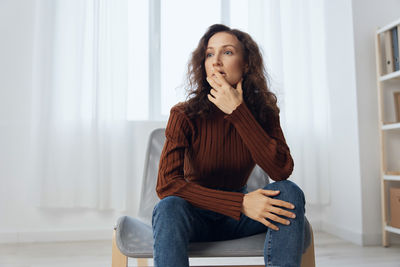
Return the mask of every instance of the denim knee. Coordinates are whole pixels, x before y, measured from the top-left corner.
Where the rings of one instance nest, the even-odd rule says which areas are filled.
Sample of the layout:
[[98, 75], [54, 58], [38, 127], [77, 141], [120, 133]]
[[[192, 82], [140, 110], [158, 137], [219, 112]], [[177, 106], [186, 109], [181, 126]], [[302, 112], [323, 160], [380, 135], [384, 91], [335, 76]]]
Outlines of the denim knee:
[[193, 219], [191, 215], [191, 204], [182, 198], [175, 196], [168, 196], [158, 202], [153, 211], [152, 222], [153, 234], [154, 240], [159, 240], [165, 238], [172, 240], [181, 240], [178, 242], [188, 242], [189, 238], [191, 234], [191, 226], [193, 222]]
[[176, 196], [167, 196], [159, 201], [154, 208], [153, 212], [153, 216], [154, 218], [155, 214], [160, 215], [166, 214], [168, 216], [173, 216], [183, 211], [187, 207], [189, 203], [184, 199], [180, 197]]
[[186, 216], [189, 209], [190, 204], [184, 199], [180, 197], [174, 196], [169, 196], [160, 200], [154, 208], [152, 222], [154, 226], [154, 223], [155, 219], [160, 220], [164, 220], [169, 221], [174, 220], [178, 220], [181, 218]]
[[277, 196], [277, 198], [294, 204], [300, 205], [304, 205], [305, 203], [305, 198], [304, 193], [300, 187], [298, 185], [291, 181], [287, 180], [283, 180], [281, 181], [277, 181], [269, 184], [263, 189], [272, 190], [279, 190], [280, 192]]

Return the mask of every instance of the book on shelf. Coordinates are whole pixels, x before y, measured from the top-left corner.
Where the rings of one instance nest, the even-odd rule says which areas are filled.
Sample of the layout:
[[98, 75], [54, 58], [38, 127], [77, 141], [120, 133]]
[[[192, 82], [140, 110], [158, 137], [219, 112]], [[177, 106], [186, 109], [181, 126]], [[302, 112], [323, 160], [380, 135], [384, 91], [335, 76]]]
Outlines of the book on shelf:
[[399, 34], [400, 26], [396, 26], [391, 30], [392, 34], [392, 43], [393, 55], [394, 71], [398, 71], [400, 69], [399, 66]]
[[388, 30], [383, 33], [384, 51], [384, 66], [385, 74], [388, 74], [392, 72], [400, 70], [400, 45], [399, 47], [400, 41], [400, 25], [396, 25], [398, 26], [392, 28]]
[[390, 73], [394, 71], [393, 56], [392, 39], [392, 32], [390, 31], [386, 31], [384, 32], [384, 36], [385, 62], [385, 66], [386, 74]]

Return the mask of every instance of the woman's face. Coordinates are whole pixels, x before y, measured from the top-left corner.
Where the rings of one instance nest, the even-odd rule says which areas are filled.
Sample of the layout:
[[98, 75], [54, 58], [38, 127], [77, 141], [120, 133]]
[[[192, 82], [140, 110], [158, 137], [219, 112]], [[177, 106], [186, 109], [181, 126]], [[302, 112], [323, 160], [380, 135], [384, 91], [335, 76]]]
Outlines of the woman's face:
[[225, 78], [230, 85], [235, 87], [242, 77], [244, 72], [244, 67], [243, 50], [242, 45], [235, 35], [224, 32], [218, 32], [211, 37], [208, 42], [207, 48], [205, 54], [205, 65], [206, 73], [208, 77], [213, 77], [214, 70], [220, 72]]

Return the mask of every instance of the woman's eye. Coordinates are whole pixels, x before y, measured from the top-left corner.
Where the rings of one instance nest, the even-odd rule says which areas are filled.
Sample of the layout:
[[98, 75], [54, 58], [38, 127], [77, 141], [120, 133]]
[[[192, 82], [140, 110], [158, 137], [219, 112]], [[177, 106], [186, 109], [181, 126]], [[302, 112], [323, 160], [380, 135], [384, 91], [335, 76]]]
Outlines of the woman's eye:
[[[229, 55], [233, 54], [232, 51], [227, 51], [223, 52], [226, 54], [229, 53]], [[212, 53], [208, 53], [207, 55], [206, 53], [206, 58], [207, 58], [213, 55]]]
[[[233, 55], [233, 52], [231, 51], [225, 51], [224, 53], [229, 55]], [[206, 53], [206, 57], [209, 57], [213, 55], [212, 53], [208, 53], [207, 55]]]

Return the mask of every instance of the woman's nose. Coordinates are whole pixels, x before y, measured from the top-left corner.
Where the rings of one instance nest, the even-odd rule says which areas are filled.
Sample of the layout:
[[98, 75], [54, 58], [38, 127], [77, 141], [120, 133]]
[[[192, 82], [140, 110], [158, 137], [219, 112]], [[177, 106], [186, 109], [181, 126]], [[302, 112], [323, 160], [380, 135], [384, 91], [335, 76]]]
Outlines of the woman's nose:
[[213, 58], [213, 63], [212, 61], [213, 66], [220, 66], [222, 64], [221, 59], [219, 54], [216, 54]]
[[220, 58], [216, 56], [214, 59], [213, 64], [213, 66], [218, 66], [222, 65], [222, 63], [220, 59], [218, 59]]

